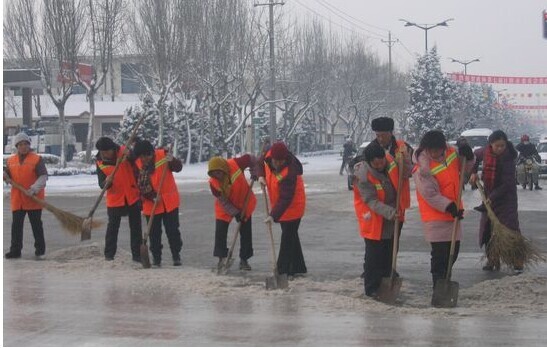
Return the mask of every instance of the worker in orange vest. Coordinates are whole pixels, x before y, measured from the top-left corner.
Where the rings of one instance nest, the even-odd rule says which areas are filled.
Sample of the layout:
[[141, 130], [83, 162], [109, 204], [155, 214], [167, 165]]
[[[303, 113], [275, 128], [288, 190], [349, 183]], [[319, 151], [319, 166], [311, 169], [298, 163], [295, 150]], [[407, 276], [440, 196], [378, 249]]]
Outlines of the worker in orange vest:
[[[256, 178], [254, 172], [256, 160], [253, 156], [247, 154], [239, 158], [225, 159], [221, 157], [214, 157], [209, 160], [208, 169], [209, 180], [211, 191], [215, 198], [215, 216], [216, 220], [215, 237], [215, 243], [213, 255], [219, 258], [218, 268], [223, 265], [228, 254], [227, 239], [228, 227], [234, 217], [238, 223], [241, 222], [240, 235], [240, 253], [239, 251], [240, 262], [239, 266], [240, 270], [250, 271], [251, 267], [248, 262], [248, 259], [253, 256], [252, 237], [252, 223], [251, 218], [256, 206], [256, 198], [249, 185], [245, 177], [244, 170], [249, 167], [252, 172], [250, 176]], [[242, 210], [246, 200], [247, 202], [245, 211]]]
[[391, 272], [394, 231], [394, 224], [396, 219], [404, 221], [405, 206], [401, 204], [398, 213], [396, 209], [396, 196], [399, 189], [398, 184], [399, 171], [403, 169], [403, 178], [410, 176], [411, 166], [406, 162], [403, 168], [399, 168], [394, 158], [378, 144], [373, 142], [364, 149], [364, 161], [357, 163], [354, 168], [355, 177], [354, 194], [354, 207], [359, 226], [360, 236], [365, 240], [364, 273], [364, 288], [366, 296], [375, 297], [383, 277], [389, 277]]
[[298, 159], [291, 153], [283, 142], [276, 142], [258, 162], [257, 167], [257, 172], [259, 176], [259, 182], [267, 187], [272, 209], [270, 215], [266, 218], [265, 223], [279, 222], [282, 230], [281, 242], [277, 264], [279, 274], [286, 274], [290, 276], [297, 276], [308, 272], [305, 263], [298, 232], [299, 226], [305, 210], [306, 198], [302, 176], [303, 172], [302, 165]]
[[23, 245], [23, 228], [25, 215], [28, 215], [31, 225], [35, 241], [35, 256], [39, 258], [44, 255], [46, 246], [44, 236], [43, 226], [41, 218], [42, 212], [42, 206], [30, 198], [34, 196], [43, 200], [45, 196], [45, 188], [48, 177], [46, 168], [43, 159], [31, 150], [31, 141], [28, 135], [24, 133], [18, 133], [13, 140], [13, 144], [17, 151], [15, 154], [8, 158], [6, 166], [4, 169], [3, 180], [9, 184], [12, 180], [27, 189], [24, 192], [12, 187], [11, 192], [12, 225], [11, 232], [11, 244], [10, 251], [5, 254], [6, 259], [20, 258]]
[[96, 145], [98, 152], [96, 159], [98, 181], [101, 188], [107, 187], [106, 192], [106, 201], [108, 221], [105, 237], [105, 245], [104, 254], [107, 261], [113, 260], [117, 250], [117, 242], [119, 229], [122, 216], [128, 216], [130, 231], [130, 243], [132, 258], [134, 262], [141, 262], [140, 257], [140, 245], [142, 241], [141, 207], [140, 200], [139, 191], [135, 177], [135, 170], [134, 161], [130, 156], [121, 162], [115, 176], [112, 177], [117, 160], [126, 154], [129, 155], [129, 149], [117, 144], [109, 137], [102, 137], [97, 140]]
[[161, 224], [163, 223], [168, 240], [172, 256], [174, 266], [182, 266], [180, 251], [181, 251], [183, 243], [179, 227], [179, 207], [180, 203], [178, 190], [172, 172], [180, 172], [182, 169], [182, 163], [179, 159], [175, 158], [165, 149], [154, 149], [153, 145], [147, 140], [143, 140], [135, 143], [133, 151], [134, 155], [137, 159], [135, 163], [138, 169], [138, 177], [137, 182], [140, 192], [142, 203], [142, 209], [147, 221], [149, 221], [155, 199], [158, 193], [158, 190], [164, 166], [168, 166], [159, 201], [154, 213], [154, 217], [152, 227], [150, 234], [150, 251], [153, 257], [153, 265], [161, 268], [162, 254], [162, 234]]
[[[463, 204], [456, 202], [459, 190], [460, 180], [460, 157], [464, 157], [468, 160], [464, 169], [466, 173], [471, 173], [475, 159], [472, 149], [468, 144], [463, 144], [458, 148], [452, 147], [446, 143], [446, 138], [442, 132], [433, 130], [426, 133], [421, 140], [419, 147], [415, 152], [414, 157], [416, 165], [413, 176], [416, 184], [416, 190], [420, 213], [424, 228], [425, 240], [431, 244], [431, 273], [434, 287], [438, 279], [445, 279], [448, 265], [453, 224], [455, 219], [463, 219]], [[457, 229], [455, 251], [453, 262], [455, 262], [458, 256], [462, 231], [461, 226]]]

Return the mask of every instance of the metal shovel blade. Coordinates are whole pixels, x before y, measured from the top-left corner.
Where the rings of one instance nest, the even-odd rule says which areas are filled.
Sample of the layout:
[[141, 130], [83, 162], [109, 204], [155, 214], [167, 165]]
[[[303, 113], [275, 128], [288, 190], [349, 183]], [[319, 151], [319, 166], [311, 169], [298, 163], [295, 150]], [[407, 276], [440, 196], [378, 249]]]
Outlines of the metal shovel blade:
[[287, 274], [277, 274], [266, 278], [266, 290], [284, 289], [288, 288], [288, 279]]
[[221, 266], [218, 270], [217, 273], [219, 275], [223, 275], [227, 274], [232, 265], [234, 261], [234, 259], [232, 258], [227, 258], [226, 262], [223, 264]]
[[141, 263], [143, 267], [143, 268], [148, 269], [146, 268], [151, 268], [150, 258], [149, 255], [148, 248], [146, 244], [141, 244], [140, 249]]
[[431, 302], [434, 307], [443, 308], [452, 308], [457, 306], [458, 295], [459, 289], [459, 283], [445, 279], [438, 279], [433, 291], [432, 302]]
[[378, 288], [377, 295], [377, 300], [384, 303], [390, 304], [394, 304], [400, 292], [400, 289], [402, 285], [402, 278], [398, 277], [383, 277], [381, 281], [380, 287]]

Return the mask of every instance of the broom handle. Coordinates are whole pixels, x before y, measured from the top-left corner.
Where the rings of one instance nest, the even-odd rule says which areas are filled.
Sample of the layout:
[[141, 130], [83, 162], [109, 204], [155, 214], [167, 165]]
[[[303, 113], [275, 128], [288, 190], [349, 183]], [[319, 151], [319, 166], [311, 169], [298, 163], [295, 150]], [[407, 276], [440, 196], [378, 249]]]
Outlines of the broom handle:
[[[144, 114], [138, 121], [136, 125], [134, 126], [131, 134], [128, 140], [125, 145], [125, 149], [129, 148], [136, 135], [137, 130], [144, 119]], [[88, 214], [88, 218], [93, 216], [105, 193], [108, 188], [106, 183], [101, 192], [94, 205]], [[117, 172], [119, 168], [121, 163], [127, 158], [126, 154], [124, 154], [116, 160], [116, 164], [114, 170], [109, 177], [115, 178], [114, 177]]]
[[[160, 181], [158, 187], [158, 192], [154, 200], [154, 202], [150, 217], [148, 222], [147, 227], [146, 233], [143, 239], [143, 244], [146, 241], [150, 233], [152, 226], [153, 221], [155, 214], [155, 210], [161, 197], [161, 191], [167, 172], [168, 167], [168, 163], [167, 161], [164, 165], [160, 179]], [[172, 148], [172, 143], [169, 148], [168, 152], [170, 152]]]
[[492, 209], [491, 205], [486, 201], [488, 200], [485, 193], [483, 185], [480, 182], [480, 180], [477, 180], [476, 183], [477, 188], [478, 188], [481, 195], [481, 199], [484, 204], [486, 209], [487, 209], [488, 213], [495, 215], [494, 211]]
[[[277, 275], [278, 273], [276, 258], [275, 245], [273, 236], [272, 225], [271, 223], [266, 223], [266, 226], [267, 224], [271, 243], [272, 267], [272, 268], [274, 275]], [[268, 198], [265, 187], [263, 186], [262, 185], [263, 197], [264, 195], [265, 208], [265, 212], [269, 217], [270, 212], [268, 200]]]
[[[403, 183], [403, 161], [402, 154], [397, 154], [395, 158], [399, 172], [398, 173], [398, 185], [396, 195], [396, 213], [398, 214], [400, 209], [401, 203], [400, 203], [402, 187]], [[394, 235], [392, 257], [392, 263], [391, 278], [393, 278], [396, 270], [397, 255], [398, 251], [399, 239], [400, 217], [398, 216], [395, 221], [394, 226]]]
[[[460, 219], [456, 218], [453, 225], [453, 229], [451, 238], [450, 253], [448, 263], [446, 280], [450, 280], [451, 278], [452, 267], [455, 250], [456, 234], [460, 223]], [[461, 166], [460, 170], [459, 185], [457, 198], [456, 205], [459, 212], [461, 207], [460, 202], [461, 204], [461, 198], [463, 189], [465, 172], [466, 162], [467, 161], [465, 157], [460, 157]]]

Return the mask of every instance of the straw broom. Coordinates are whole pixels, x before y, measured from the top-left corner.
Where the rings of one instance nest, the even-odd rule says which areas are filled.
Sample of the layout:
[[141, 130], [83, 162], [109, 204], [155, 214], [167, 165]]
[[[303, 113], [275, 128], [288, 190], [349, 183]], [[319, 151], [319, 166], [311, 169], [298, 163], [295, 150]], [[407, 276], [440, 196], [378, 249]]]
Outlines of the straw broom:
[[[31, 199], [39, 204], [54, 215], [61, 224], [64, 229], [72, 235], [80, 235], [82, 231], [82, 226], [85, 219], [69, 212], [62, 210], [39, 198], [35, 196], [30, 196]], [[11, 179], [10, 183], [13, 187], [19, 190], [24, 193], [27, 191], [24, 187]], [[94, 227], [98, 227], [103, 224], [99, 221], [93, 221], [92, 223]]]
[[533, 245], [531, 241], [518, 232], [513, 230], [502, 224], [495, 214], [491, 206], [490, 202], [487, 198], [483, 187], [481, 183], [477, 180], [477, 186], [481, 195], [482, 200], [486, 208], [488, 217], [491, 223], [491, 229], [492, 231], [490, 240], [486, 246], [486, 249], [493, 260], [500, 260], [500, 262], [512, 267], [521, 263], [524, 266], [531, 265], [546, 261], [545, 256]]

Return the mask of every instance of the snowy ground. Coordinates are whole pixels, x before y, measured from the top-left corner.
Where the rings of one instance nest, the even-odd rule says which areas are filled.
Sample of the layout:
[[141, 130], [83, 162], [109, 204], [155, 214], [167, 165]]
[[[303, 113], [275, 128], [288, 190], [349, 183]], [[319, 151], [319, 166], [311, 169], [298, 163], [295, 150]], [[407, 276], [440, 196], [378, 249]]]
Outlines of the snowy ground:
[[[61, 231], [51, 214], [44, 212], [47, 252], [44, 260], [34, 261], [30, 226], [26, 223], [22, 260], [4, 262], [4, 345], [20, 346], [35, 345], [121, 345], [132, 346], [155, 345], [217, 345], [221, 346], [258, 345], [288, 346], [301, 345], [545, 345], [547, 341], [547, 265], [543, 264], [514, 277], [508, 269], [495, 274], [481, 271], [481, 251], [477, 245], [478, 214], [470, 210], [463, 221], [464, 231], [461, 254], [455, 266], [453, 279], [460, 283], [459, 307], [454, 309], [435, 309], [430, 307], [431, 285], [429, 270], [429, 247], [423, 240], [415, 201], [404, 227], [398, 264], [404, 283], [396, 306], [388, 306], [362, 297], [361, 273], [364, 244], [358, 235], [352, 204], [353, 193], [347, 191], [345, 178], [338, 175], [340, 157], [336, 155], [303, 158], [308, 205], [300, 233], [309, 273], [306, 277], [292, 280], [288, 290], [265, 291], [264, 280], [270, 273], [268, 242], [262, 222], [264, 217], [262, 196], [257, 188], [259, 203], [253, 219], [254, 256], [250, 261], [254, 271], [243, 273], [235, 269], [225, 276], [218, 276], [210, 270], [216, 261], [212, 256], [214, 233], [213, 201], [208, 188], [205, 164], [187, 166], [176, 177], [182, 197], [180, 218], [184, 243], [182, 268], [171, 267], [167, 245], [164, 249], [164, 268], [146, 270], [130, 261], [127, 220], [122, 220], [116, 260], [107, 263], [102, 255], [104, 228], [93, 231], [91, 241], [83, 243]], [[80, 175], [67, 177], [50, 177], [47, 190], [48, 202], [85, 217], [99, 191], [95, 176]], [[546, 192], [519, 190], [520, 216], [523, 232], [543, 250], [547, 250], [547, 215]], [[9, 244], [11, 218], [8, 195], [4, 193], [4, 250]], [[464, 196], [466, 207], [472, 208], [479, 200], [477, 192], [465, 191]], [[106, 222], [106, 211], [102, 204], [95, 215]], [[276, 242], [279, 243], [280, 228], [275, 225]]]

